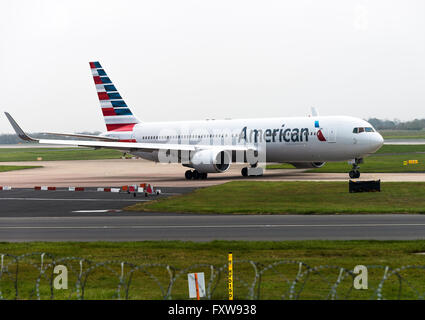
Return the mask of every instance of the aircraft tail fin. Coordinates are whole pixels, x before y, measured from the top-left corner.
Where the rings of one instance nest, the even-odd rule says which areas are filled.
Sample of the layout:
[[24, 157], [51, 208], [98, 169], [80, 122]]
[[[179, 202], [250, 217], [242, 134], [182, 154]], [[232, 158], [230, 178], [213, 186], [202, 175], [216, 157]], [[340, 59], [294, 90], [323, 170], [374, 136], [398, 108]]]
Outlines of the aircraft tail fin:
[[101, 108], [104, 118], [107, 130], [108, 131], [132, 131], [135, 124], [140, 123], [140, 121], [135, 117], [106, 73], [99, 62], [90, 62], [90, 66], [95, 84]]
[[315, 117], [319, 116], [318, 110], [314, 107], [311, 107], [311, 116]]

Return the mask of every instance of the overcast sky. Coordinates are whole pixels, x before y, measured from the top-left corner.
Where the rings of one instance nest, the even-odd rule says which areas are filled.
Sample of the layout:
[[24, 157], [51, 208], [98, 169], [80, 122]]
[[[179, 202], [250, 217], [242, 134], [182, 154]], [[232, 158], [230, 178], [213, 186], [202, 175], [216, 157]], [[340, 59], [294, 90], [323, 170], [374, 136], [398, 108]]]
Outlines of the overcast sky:
[[[142, 121], [179, 120], [297, 116], [307, 116], [311, 106], [317, 107], [321, 115], [350, 115], [365, 118], [374, 117], [406, 120], [425, 117], [425, 1], [351, 0], [232, 1], [228, 0], [200, 1], [175, 0], [127, 1], [79, 1], [32, 1], [0, 0], [0, 111], [9, 111], [26, 131], [104, 131], [104, 125], [88, 61], [100, 61], [126, 102]], [[0, 118], [0, 133], [9, 133], [13, 131], [2, 112]]]

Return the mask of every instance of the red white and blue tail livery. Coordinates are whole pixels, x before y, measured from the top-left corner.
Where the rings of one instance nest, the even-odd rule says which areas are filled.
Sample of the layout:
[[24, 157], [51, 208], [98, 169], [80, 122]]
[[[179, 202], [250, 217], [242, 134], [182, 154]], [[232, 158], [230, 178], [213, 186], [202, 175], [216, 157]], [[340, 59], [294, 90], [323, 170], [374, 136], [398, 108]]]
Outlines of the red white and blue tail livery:
[[140, 123], [140, 122], [133, 114], [129, 107], [127, 105], [99, 62], [89, 62], [97, 92], [102, 112], [105, 122], [107, 131], [132, 131], [135, 124]]

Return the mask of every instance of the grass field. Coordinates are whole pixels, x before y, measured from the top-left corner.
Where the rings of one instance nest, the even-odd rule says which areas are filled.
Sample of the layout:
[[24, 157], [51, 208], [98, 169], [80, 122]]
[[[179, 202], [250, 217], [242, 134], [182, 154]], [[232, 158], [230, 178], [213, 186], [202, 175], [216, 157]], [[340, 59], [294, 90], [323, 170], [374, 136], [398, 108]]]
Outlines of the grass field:
[[[156, 242], [96, 242], [84, 243], [62, 242], [0, 243], [0, 254], [8, 254], [18, 255], [39, 252], [20, 261], [18, 286], [20, 299], [34, 298], [33, 292], [40, 267], [40, 252], [52, 253], [57, 257], [76, 257], [74, 264], [66, 263], [69, 270], [69, 290], [54, 290], [55, 297], [61, 299], [76, 298], [75, 287], [76, 278], [80, 270], [79, 262], [81, 257], [98, 263], [112, 260], [116, 262], [109, 265], [110, 269], [99, 267], [94, 269], [88, 278], [84, 297], [90, 299], [108, 299], [115, 298], [121, 270], [120, 263], [124, 261], [136, 264], [160, 264], [173, 266], [175, 275], [184, 270], [175, 282], [172, 291], [172, 299], [188, 299], [187, 286], [187, 272], [204, 272], [207, 284], [211, 271], [210, 265], [226, 268], [228, 251], [232, 251], [234, 257], [235, 299], [245, 299], [250, 291], [241, 281], [251, 285], [255, 274], [249, 262], [239, 262], [250, 260], [257, 263], [258, 271], [266, 270], [262, 273], [259, 292], [257, 280], [255, 294], [260, 293], [259, 299], [277, 299], [288, 298], [289, 285], [286, 281], [292, 282], [299, 271], [299, 260], [312, 267], [327, 265], [335, 267], [321, 269], [321, 275], [310, 273], [304, 288], [300, 293], [299, 299], [327, 299], [331, 287], [335, 282], [342, 267], [352, 271], [355, 265], [378, 265], [382, 268], [369, 267], [369, 290], [353, 290], [348, 297], [352, 299], [363, 299], [374, 298], [374, 292], [384, 273], [385, 266], [395, 268], [407, 265], [425, 265], [425, 257], [416, 253], [425, 251], [425, 241], [300, 241], [266, 242], [218, 241], [202, 243], [170, 241]], [[130, 299], [161, 299], [162, 295], [158, 285], [148, 277], [139, 273], [134, 273], [130, 288]], [[402, 299], [417, 299], [416, 293], [409, 288], [409, 284], [415, 286], [421, 294], [425, 291], [425, 278], [421, 269], [413, 269], [400, 272], [403, 280], [402, 293]], [[384, 299], [396, 299], [399, 286], [397, 280], [393, 275], [385, 284], [383, 289]], [[226, 273], [224, 271], [220, 278], [215, 281], [216, 287], [212, 299], [226, 299], [227, 289]], [[14, 283], [4, 274], [0, 281], [0, 290], [4, 298], [14, 298]], [[158, 282], [166, 288], [169, 282], [169, 275], [165, 268], [151, 267], [148, 271], [158, 278]], [[337, 291], [338, 297], [345, 297], [352, 283], [352, 278], [347, 277], [341, 283]], [[48, 299], [50, 295], [48, 280], [42, 278], [40, 285], [41, 299]], [[288, 259], [297, 263], [279, 265], [265, 270], [271, 263]], [[130, 266], [125, 265], [124, 280], [128, 282], [130, 274]], [[13, 263], [6, 269], [12, 274], [16, 271]], [[44, 260], [44, 267], [52, 261], [47, 254]], [[84, 260], [83, 271], [87, 270], [90, 264]], [[4, 264], [11, 262], [10, 258], [5, 257]], [[191, 269], [195, 264], [206, 264]], [[51, 268], [47, 268], [46, 273], [51, 275]], [[296, 288], [300, 288], [301, 282]]]
[[425, 139], [425, 130], [379, 130], [379, 133], [386, 139]]
[[8, 166], [0, 165], [0, 172], [4, 172], [16, 170], [28, 169], [35, 168], [39, 168], [42, 166]]
[[[364, 163], [360, 165], [360, 171], [366, 173], [405, 172], [425, 172], [425, 145], [384, 145], [378, 152], [364, 159]], [[347, 173], [351, 170], [351, 166], [345, 161], [341, 162], [328, 162], [321, 168], [308, 170], [308, 172], [339, 173]], [[289, 164], [272, 164], [265, 167], [268, 169], [291, 169], [295, 168]], [[409, 165], [405, 165], [402, 163], [406, 160], [418, 160], [419, 164]]]
[[425, 213], [425, 182], [381, 182], [381, 192], [353, 193], [348, 193], [348, 182], [312, 182], [308, 181], [286, 182], [251, 181], [239, 181], [198, 189], [190, 193], [138, 204], [126, 208], [126, 210], [137, 211], [207, 213], [229, 214], [233, 213], [240, 214], [329, 214], [342, 213], [346, 214], [355, 213]]
[[97, 149], [97, 150], [85, 148], [10, 148], [0, 148], [0, 162], [19, 161], [36, 161], [40, 156], [43, 161], [60, 160], [85, 160], [108, 159], [119, 159], [123, 153], [116, 150], [104, 149]]

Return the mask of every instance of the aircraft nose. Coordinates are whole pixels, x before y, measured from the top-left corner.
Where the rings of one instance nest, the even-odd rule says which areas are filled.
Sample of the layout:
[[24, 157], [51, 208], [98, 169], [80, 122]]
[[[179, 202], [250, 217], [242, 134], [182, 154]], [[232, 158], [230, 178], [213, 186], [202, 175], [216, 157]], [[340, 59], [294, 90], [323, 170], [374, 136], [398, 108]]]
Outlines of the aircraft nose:
[[377, 132], [372, 136], [374, 137], [371, 137], [371, 141], [370, 141], [373, 147], [376, 151], [381, 148], [384, 143], [384, 139], [383, 139], [382, 135]]

